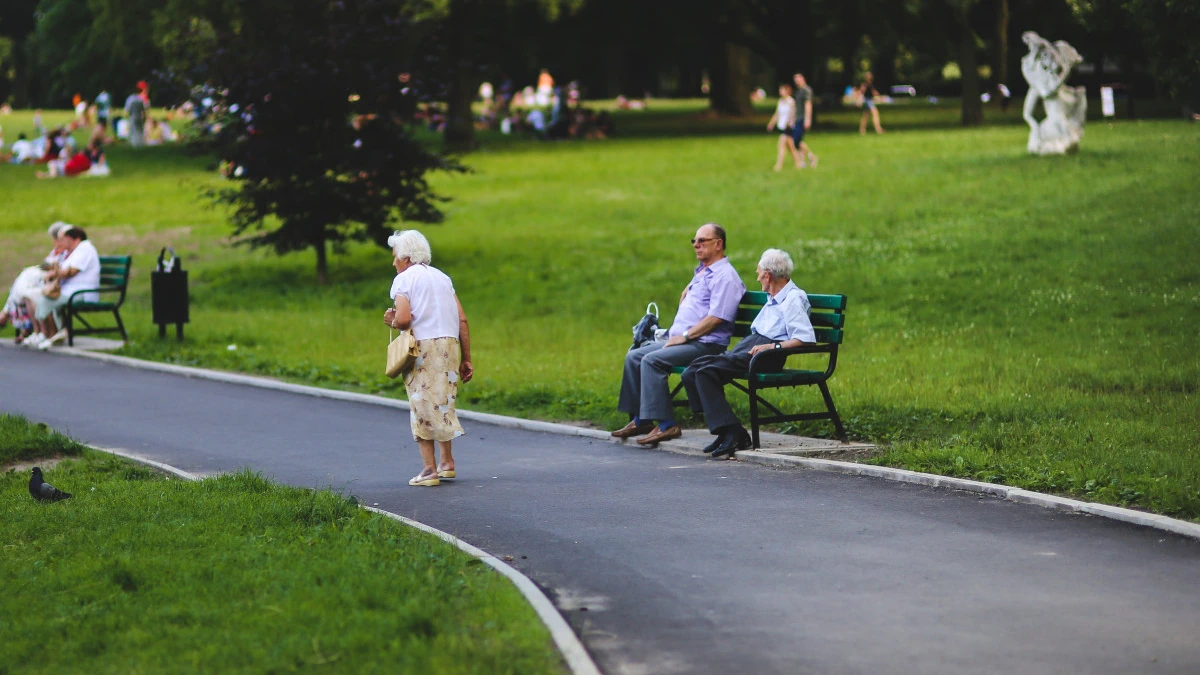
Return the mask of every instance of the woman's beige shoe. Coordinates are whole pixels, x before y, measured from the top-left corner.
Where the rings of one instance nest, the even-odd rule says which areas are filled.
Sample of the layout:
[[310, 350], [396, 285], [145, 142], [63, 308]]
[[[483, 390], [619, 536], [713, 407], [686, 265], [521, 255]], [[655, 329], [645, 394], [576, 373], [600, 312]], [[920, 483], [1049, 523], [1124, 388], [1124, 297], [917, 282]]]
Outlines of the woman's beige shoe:
[[438, 474], [434, 472], [427, 473], [423, 472], [409, 480], [409, 486], [438, 486], [440, 482]]
[[444, 479], [456, 479], [456, 472], [454, 468], [444, 469], [439, 467], [437, 471], [438, 477]]

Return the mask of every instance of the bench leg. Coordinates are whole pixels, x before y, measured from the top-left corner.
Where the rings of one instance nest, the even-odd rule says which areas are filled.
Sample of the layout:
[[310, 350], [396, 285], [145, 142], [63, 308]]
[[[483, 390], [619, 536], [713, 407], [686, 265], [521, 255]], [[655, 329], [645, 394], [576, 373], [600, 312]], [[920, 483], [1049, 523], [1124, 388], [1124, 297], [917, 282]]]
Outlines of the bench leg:
[[74, 333], [73, 326], [72, 313], [68, 307], [66, 311], [63, 312], [63, 318], [64, 326], [68, 333], [68, 346], [73, 348]]
[[841, 420], [833, 401], [826, 382], [822, 381], [818, 383], [828, 411], [836, 429], [838, 439], [844, 443], [848, 442], [847, 436]]
[[122, 340], [127, 342], [127, 335], [121, 319], [119, 315], [119, 311], [114, 308], [113, 312], [119, 331], [122, 337]]
[[752, 443], [752, 449], [757, 450], [760, 448], [760, 442], [758, 404], [758, 398], [753, 382], [750, 382], [749, 390], [750, 420]]

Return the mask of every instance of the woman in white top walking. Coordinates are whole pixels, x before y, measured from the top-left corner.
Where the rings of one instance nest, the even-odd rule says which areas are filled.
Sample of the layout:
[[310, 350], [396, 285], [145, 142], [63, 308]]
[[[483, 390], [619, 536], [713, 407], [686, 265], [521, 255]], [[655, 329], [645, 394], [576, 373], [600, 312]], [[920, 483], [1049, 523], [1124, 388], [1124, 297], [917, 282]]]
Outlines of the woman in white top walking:
[[[423, 463], [423, 470], [408, 483], [415, 486], [438, 486], [441, 480], [457, 477], [451, 442], [464, 433], [456, 415], [457, 383], [469, 381], [473, 376], [467, 318], [449, 277], [431, 265], [430, 245], [424, 236], [414, 229], [396, 233], [387, 240], [393, 251], [393, 265], [398, 273], [389, 291], [395, 307], [385, 311], [384, 320], [391, 328], [410, 329], [417, 342], [419, 353], [414, 366], [404, 377], [410, 408], [411, 431], [419, 447]], [[440, 448], [440, 461], [435, 461], [435, 441]]]
[[796, 106], [792, 94], [792, 87], [788, 84], [781, 84], [779, 88], [779, 99], [776, 110], [767, 125], [767, 130], [777, 129], [779, 133], [777, 156], [777, 160], [774, 167], [775, 172], [781, 170], [786, 155], [790, 152], [798, 169], [801, 165], [801, 159], [792, 136], [796, 118]]

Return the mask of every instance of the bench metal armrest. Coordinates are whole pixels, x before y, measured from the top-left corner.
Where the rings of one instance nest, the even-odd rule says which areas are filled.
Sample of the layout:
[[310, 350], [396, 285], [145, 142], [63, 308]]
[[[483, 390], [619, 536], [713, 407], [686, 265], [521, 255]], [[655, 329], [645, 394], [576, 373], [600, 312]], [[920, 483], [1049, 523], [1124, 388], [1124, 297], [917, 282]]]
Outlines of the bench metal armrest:
[[124, 286], [104, 286], [102, 287], [77, 290], [70, 295], [68, 299], [68, 307], [74, 307], [76, 297], [86, 293], [124, 292], [125, 288]]
[[[751, 359], [747, 373], [751, 376], [761, 373], [778, 372], [776, 371], [762, 369], [761, 364], [773, 359], [783, 357], [785, 364], [787, 357], [796, 354], [831, 354], [826, 376], [831, 375], [836, 362], [832, 357], [836, 345], [828, 344], [807, 344], [794, 347], [769, 350], [754, 355]], [[762, 362], [759, 362], [760, 357], [765, 357]]]

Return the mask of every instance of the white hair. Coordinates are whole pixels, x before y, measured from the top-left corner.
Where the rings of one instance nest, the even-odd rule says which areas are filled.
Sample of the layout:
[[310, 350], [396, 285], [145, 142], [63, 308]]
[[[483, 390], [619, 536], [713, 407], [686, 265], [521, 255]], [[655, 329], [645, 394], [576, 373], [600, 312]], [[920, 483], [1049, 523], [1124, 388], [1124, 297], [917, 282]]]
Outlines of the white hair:
[[431, 260], [431, 251], [429, 243], [425, 237], [417, 230], [405, 230], [396, 232], [386, 240], [397, 259], [407, 259], [413, 264], [429, 264]]
[[48, 233], [51, 238], [56, 239], [61, 235], [61, 233], [73, 227], [73, 226], [62, 221], [57, 221], [49, 226]]
[[792, 259], [788, 253], [779, 249], [772, 248], [764, 251], [758, 263], [758, 268], [767, 272], [774, 278], [790, 280], [794, 269], [794, 265]]

